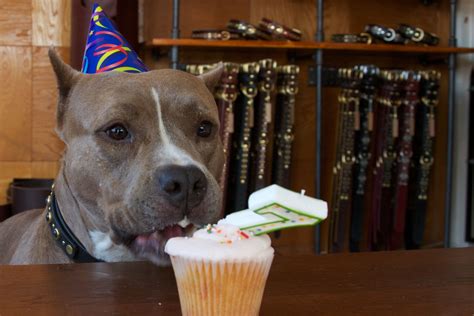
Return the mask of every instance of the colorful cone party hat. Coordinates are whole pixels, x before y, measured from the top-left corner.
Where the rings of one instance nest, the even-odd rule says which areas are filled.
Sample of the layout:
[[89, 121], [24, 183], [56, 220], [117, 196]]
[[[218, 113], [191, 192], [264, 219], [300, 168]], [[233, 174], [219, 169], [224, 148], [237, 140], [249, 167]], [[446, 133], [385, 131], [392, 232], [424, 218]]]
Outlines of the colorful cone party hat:
[[146, 72], [148, 70], [136, 53], [132, 49], [130, 45], [126, 40], [116, 29], [114, 25], [99, 5], [94, 3], [86, 47], [84, 53], [82, 69], [82, 73], [100, 73], [109, 71], [113, 71], [135, 73]]

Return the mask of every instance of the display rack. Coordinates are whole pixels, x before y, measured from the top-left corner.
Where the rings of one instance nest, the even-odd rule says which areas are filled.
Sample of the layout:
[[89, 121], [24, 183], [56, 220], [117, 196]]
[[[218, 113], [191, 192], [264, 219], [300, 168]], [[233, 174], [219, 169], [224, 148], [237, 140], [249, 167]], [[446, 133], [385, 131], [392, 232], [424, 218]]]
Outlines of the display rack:
[[219, 40], [187, 39], [180, 38], [176, 39], [164, 38], [156, 38], [148, 42], [146, 46], [167, 47], [189, 47], [212, 48], [225, 48], [234, 49], [238, 48], [267, 49], [298, 50], [310, 50], [321, 49], [327, 51], [342, 51], [386, 53], [429, 54], [436, 54], [465, 53], [474, 53], [474, 48], [467, 48], [443, 46], [402, 45], [386, 44], [364, 44], [342, 43], [311, 41], [302, 41], [298, 42], [292, 41], [274, 41], [252, 40], [229, 40], [225, 41]]
[[[189, 47], [231, 49], [241, 48], [262, 49], [274, 49], [294, 51], [314, 51], [314, 73], [316, 93], [315, 105], [316, 115], [315, 121], [316, 157], [316, 170], [314, 178], [316, 198], [321, 198], [321, 168], [322, 112], [323, 62], [324, 52], [346, 52], [410, 54], [431, 55], [448, 55], [448, 70], [449, 74], [448, 83], [447, 150], [446, 163], [446, 180], [444, 214], [444, 247], [450, 247], [450, 230], [451, 203], [453, 164], [453, 143], [454, 109], [455, 97], [454, 92], [456, 69], [456, 54], [474, 53], [474, 48], [456, 47], [456, 0], [450, 0], [450, 29], [449, 46], [429, 46], [407, 45], [335, 43], [324, 41], [324, 0], [316, 0], [316, 27], [314, 41], [303, 41], [299, 42], [283, 41], [239, 40], [217, 41], [179, 38], [179, 22], [180, 0], [173, 0], [172, 29], [171, 38], [155, 38], [145, 44], [151, 47], [171, 47], [170, 59], [172, 68], [176, 70], [179, 66], [179, 47]], [[318, 225], [314, 234], [316, 254], [320, 252], [320, 231]]]

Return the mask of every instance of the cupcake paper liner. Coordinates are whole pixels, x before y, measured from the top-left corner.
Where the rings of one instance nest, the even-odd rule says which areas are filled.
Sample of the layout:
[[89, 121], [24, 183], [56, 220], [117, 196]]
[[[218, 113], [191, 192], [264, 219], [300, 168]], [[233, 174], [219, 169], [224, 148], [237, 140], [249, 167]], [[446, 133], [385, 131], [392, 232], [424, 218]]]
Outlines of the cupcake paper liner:
[[193, 259], [176, 256], [170, 256], [177, 282], [182, 313], [184, 315], [258, 315], [266, 282], [273, 258], [273, 254], [265, 258], [256, 260], [235, 260], [217, 261]]

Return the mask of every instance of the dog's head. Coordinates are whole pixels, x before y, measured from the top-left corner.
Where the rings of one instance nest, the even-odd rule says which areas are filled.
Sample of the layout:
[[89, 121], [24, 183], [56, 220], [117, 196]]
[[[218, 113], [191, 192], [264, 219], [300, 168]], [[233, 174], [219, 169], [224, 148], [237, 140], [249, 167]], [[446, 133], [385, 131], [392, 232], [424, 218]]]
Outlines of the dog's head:
[[199, 77], [180, 71], [172, 70], [160, 70], [137, 74], [112, 72], [90, 75], [79, 73], [64, 63], [54, 51], [50, 49], [50, 58], [59, 84], [59, 97], [57, 115], [57, 132], [67, 146], [64, 158], [64, 170], [69, 184], [80, 204], [97, 206], [98, 214], [109, 229], [110, 238], [116, 243], [127, 246], [135, 255], [160, 263], [164, 257], [163, 248], [168, 238], [181, 235], [191, 227], [187, 221], [195, 225], [202, 225], [217, 220], [221, 204], [221, 192], [217, 181], [224, 161], [222, 146], [219, 136], [219, 122], [216, 104], [210, 91], [218, 80], [222, 72], [222, 67]]

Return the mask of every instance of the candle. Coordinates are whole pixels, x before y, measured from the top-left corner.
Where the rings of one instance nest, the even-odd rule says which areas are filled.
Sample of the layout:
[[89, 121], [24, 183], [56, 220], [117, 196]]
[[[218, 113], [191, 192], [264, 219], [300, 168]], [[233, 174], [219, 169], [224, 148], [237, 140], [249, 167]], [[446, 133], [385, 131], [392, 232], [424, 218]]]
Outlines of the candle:
[[237, 226], [242, 230], [255, 235], [258, 235], [284, 229], [295, 227], [316, 225], [327, 217], [327, 202], [310, 197], [304, 195], [304, 190], [300, 193], [294, 192], [277, 185], [272, 185], [251, 194], [248, 201], [249, 209], [232, 213], [221, 221]]

